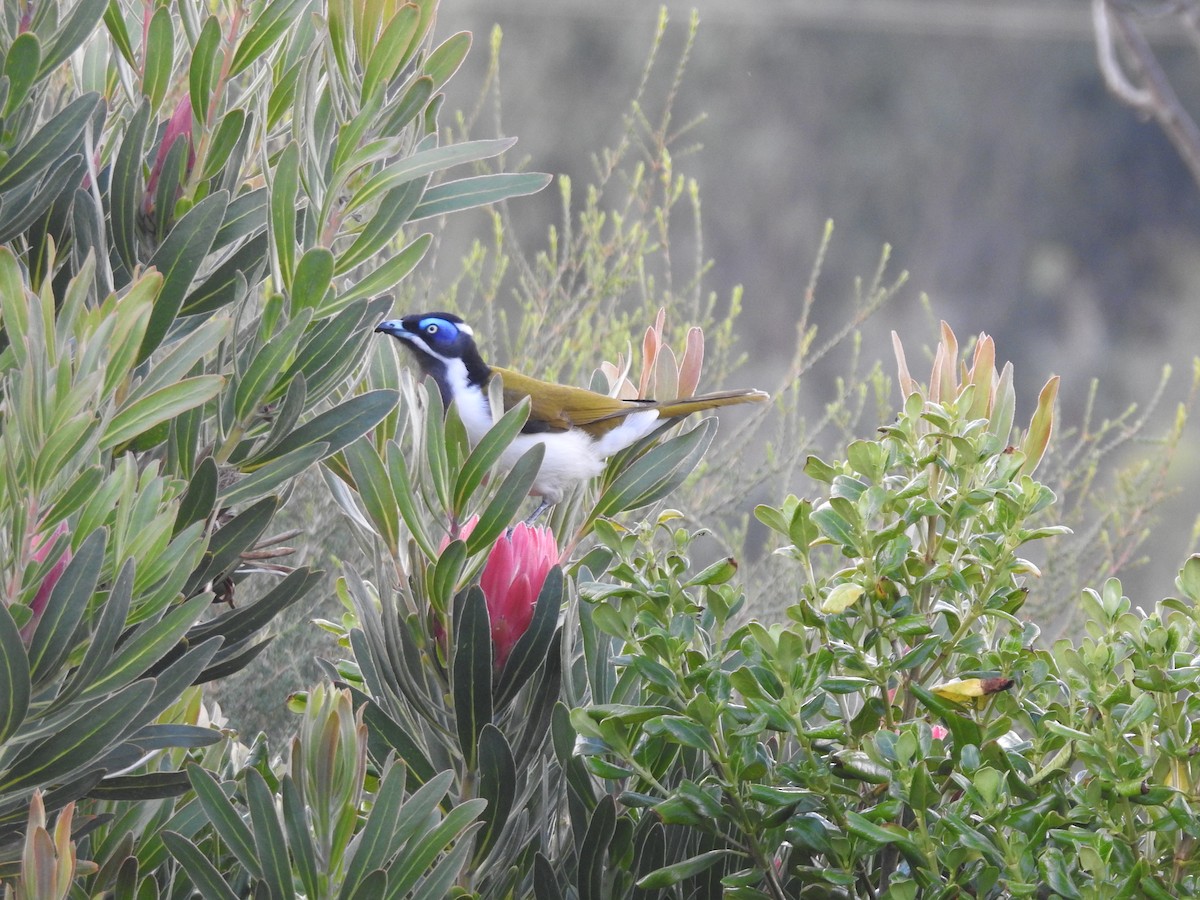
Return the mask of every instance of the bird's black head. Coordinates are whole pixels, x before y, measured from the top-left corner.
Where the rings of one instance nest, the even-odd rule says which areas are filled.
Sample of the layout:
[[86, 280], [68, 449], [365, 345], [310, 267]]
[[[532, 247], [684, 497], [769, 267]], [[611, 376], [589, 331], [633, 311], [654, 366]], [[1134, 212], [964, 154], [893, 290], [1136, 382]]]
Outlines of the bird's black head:
[[444, 359], [461, 358], [468, 349], [474, 347], [473, 331], [459, 316], [443, 311], [410, 315], [397, 319], [384, 320], [375, 328], [376, 332], [388, 334], [401, 340], [419, 357], [427, 355]]
[[423, 373], [434, 377], [443, 389], [443, 399], [448, 401], [448, 368], [457, 368], [457, 360], [465, 366], [468, 382], [478, 385], [485, 384], [491, 372], [482, 359], [475, 344], [472, 330], [459, 316], [444, 312], [428, 312], [383, 321], [375, 328], [375, 332], [387, 334], [397, 338], [412, 351]]

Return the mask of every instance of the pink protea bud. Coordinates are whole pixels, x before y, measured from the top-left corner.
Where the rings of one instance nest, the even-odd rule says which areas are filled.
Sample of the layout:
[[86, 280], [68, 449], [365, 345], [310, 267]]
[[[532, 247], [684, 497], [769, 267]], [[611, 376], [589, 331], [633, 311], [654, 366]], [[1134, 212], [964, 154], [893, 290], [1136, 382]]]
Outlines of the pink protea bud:
[[167, 156], [176, 141], [181, 139], [187, 141], [188, 151], [187, 171], [190, 172], [195, 162], [195, 155], [192, 137], [192, 113], [190, 95], [185, 93], [180, 99], [167, 125], [148, 178], [143, 211], [149, 214], [153, 212], [155, 191]]
[[558, 559], [558, 551], [553, 532], [547, 527], [519, 523], [511, 532], [500, 537], [491, 550], [481, 575], [480, 586], [485, 596], [491, 624], [495, 669], [502, 669], [516, 643], [529, 627], [536, 602], [547, 575]]
[[949, 735], [949, 731], [945, 726], [938, 724], [933, 724], [931, 728], [932, 737], [936, 740], [944, 740]]
[[[47, 605], [53, 589], [64, 572], [72, 556], [69, 544], [42, 581], [30, 605], [32, 617], [22, 630], [22, 637], [27, 641], [31, 639], [34, 631]], [[37, 563], [44, 562], [60, 537], [67, 533], [67, 521], [62, 521], [50, 532], [43, 532], [33, 537], [31, 543], [31, 559]]]

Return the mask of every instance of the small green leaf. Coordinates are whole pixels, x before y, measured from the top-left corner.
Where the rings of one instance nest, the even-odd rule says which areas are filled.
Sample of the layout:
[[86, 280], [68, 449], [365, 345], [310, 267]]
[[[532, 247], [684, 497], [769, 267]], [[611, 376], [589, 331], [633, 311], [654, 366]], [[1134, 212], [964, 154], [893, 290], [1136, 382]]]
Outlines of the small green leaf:
[[107, 0], [80, 0], [70, 11], [65, 19], [60, 22], [54, 34], [49, 40], [45, 51], [36, 69], [38, 78], [42, 78], [69, 58], [93, 32], [106, 10]]
[[334, 269], [334, 257], [331, 251], [323, 247], [313, 247], [305, 252], [297, 265], [291, 288], [292, 313], [305, 309], [320, 309], [331, 287]]
[[190, 99], [195, 120], [203, 124], [208, 122], [208, 110], [220, 62], [219, 51], [222, 32], [220, 23], [216, 16], [210, 14], [206, 19], [192, 51], [188, 74]]
[[472, 39], [470, 32], [463, 32], [454, 34], [436, 48], [429, 56], [423, 68], [424, 74], [433, 79], [435, 89], [445, 84], [459, 68], [469, 50]]
[[7, 55], [4, 57], [3, 74], [9, 81], [8, 95], [4, 105], [4, 116], [8, 116], [21, 106], [37, 76], [41, 54], [40, 42], [34, 32], [25, 32], [17, 35], [9, 46]]
[[[235, 108], [222, 117], [216, 127], [203, 162], [200, 176], [201, 180], [209, 180], [221, 174], [246, 130], [250, 117], [241, 108]], [[231, 202], [231, 207], [240, 197]]]

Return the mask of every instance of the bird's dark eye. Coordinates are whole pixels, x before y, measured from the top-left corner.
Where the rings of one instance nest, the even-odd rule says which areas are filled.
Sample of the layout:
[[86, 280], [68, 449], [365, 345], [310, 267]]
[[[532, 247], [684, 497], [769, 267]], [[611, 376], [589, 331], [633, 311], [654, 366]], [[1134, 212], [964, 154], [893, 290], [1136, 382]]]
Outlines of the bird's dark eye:
[[438, 333], [438, 325], [430, 323], [432, 324], [427, 325], [425, 330], [428, 334], [432, 335]]

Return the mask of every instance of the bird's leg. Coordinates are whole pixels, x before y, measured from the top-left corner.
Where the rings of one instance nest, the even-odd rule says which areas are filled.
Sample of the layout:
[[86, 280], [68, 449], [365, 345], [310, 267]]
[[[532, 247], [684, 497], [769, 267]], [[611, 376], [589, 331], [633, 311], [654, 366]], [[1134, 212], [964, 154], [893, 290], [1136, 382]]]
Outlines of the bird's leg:
[[525, 525], [532, 526], [536, 521], [550, 506], [554, 505], [543, 496], [538, 505], [530, 516], [525, 521]]

